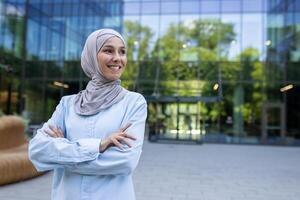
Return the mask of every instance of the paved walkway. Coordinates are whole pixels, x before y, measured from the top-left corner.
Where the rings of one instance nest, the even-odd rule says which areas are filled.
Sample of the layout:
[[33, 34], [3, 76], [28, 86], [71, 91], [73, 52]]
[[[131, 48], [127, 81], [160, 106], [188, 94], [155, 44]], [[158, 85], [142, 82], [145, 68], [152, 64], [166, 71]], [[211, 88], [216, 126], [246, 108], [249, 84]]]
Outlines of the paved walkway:
[[[155, 144], [146, 142], [140, 163], [134, 175], [134, 181], [137, 200], [300, 200], [300, 147], [281, 147], [259, 146], [207, 144], [201, 145]], [[49, 200], [51, 183], [51, 172], [38, 178], [23, 182], [0, 187], [0, 200]]]

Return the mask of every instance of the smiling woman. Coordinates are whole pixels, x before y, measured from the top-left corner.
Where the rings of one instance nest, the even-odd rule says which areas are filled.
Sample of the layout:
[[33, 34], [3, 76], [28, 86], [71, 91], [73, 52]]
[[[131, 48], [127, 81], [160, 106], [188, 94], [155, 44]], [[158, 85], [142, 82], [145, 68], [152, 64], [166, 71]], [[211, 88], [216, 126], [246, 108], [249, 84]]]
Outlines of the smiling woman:
[[91, 79], [86, 88], [77, 94], [63, 97], [52, 116], [37, 132], [36, 136], [30, 141], [29, 150], [30, 159], [39, 171], [54, 170], [52, 193], [52, 199], [58, 200], [92, 199], [134, 200], [135, 196], [132, 181], [132, 173], [136, 167], [141, 154], [147, 113], [147, 105], [144, 97], [140, 94], [126, 90], [120, 84], [120, 78], [126, 66], [127, 60], [125, 43], [121, 35], [112, 29], [101, 29], [90, 34], [86, 41], [81, 57], [81, 66], [86, 75]]
[[106, 41], [104, 45], [99, 52], [97, 56], [98, 63], [101, 73], [102, 71], [103, 76], [107, 78], [109, 80], [116, 80], [120, 78], [123, 72], [127, 62], [126, 50], [125, 46], [123, 42], [120, 38], [116, 37], [113, 37]]

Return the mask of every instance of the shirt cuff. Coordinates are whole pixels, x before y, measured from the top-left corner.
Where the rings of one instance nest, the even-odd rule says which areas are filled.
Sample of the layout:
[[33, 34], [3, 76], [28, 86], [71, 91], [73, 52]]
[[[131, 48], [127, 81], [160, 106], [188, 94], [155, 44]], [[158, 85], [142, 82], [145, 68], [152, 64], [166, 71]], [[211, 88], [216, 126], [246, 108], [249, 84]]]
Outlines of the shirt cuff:
[[98, 154], [99, 152], [100, 147], [101, 139], [91, 138], [83, 138], [85, 139], [81, 139], [77, 140], [78, 145], [84, 147], [89, 152], [92, 154]]

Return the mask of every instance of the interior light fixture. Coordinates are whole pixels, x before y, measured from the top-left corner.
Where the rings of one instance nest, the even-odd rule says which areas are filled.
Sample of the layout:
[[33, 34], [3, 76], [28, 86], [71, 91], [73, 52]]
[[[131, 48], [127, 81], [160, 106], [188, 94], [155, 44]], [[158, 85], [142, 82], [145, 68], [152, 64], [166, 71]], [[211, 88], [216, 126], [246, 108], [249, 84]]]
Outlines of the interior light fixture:
[[216, 82], [213, 87], [213, 90], [218, 90], [219, 86], [218, 82], [217, 84]]
[[67, 88], [65, 89], [69, 88], [69, 85], [68, 84], [64, 84], [60, 82], [56, 81], [54, 81], [53, 84], [54, 85], [58, 87]]
[[266, 46], [270, 46], [272, 42], [270, 41], [272, 40], [266, 40], [265, 43]]
[[281, 92], [285, 92], [293, 88], [293, 86], [294, 85], [290, 84], [288, 85], [287, 85], [281, 88], [280, 89]]

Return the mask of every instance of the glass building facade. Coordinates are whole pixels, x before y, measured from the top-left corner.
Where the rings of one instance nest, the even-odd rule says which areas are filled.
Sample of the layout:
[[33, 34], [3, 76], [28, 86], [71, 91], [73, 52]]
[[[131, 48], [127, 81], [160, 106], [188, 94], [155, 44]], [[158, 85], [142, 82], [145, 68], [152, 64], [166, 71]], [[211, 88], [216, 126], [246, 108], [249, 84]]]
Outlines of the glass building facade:
[[124, 35], [128, 49], [128, 64], [122, 79], [122, 85], [129, 89], [142, 93], [148, 101], [149, 114], [147, 124], [149, 140], [185, 140], [201, 142], [284, 144], [300, 144], [300, 70], [299, 66], [300, 56], [300, 2], [295, 0], [109, 0], [63, 0], [0, 0], [0, 102], [2, 113], [19, 113], [28, 118], [31, 124], [38, 124], [48, 119], [58, 102], [61, 96], [75, 93], [84, 88], [88, 80], [83, 73], [80, 66], [80, 54], [86, 38], [93, 31], [103, 27], [116, 29]]

